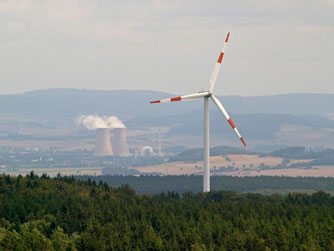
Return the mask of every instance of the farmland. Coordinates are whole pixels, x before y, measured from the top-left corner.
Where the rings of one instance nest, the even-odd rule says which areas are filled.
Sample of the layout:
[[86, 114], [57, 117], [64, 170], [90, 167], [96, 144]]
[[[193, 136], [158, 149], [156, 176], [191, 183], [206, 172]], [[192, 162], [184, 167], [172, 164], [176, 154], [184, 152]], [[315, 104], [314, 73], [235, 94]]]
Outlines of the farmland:
[[[293, 168], [271, 169], [263, 170], [260, 166], [274, 167], [282, 163], [285, 158], [275, 157], [261, 157], [258, 155], [248, 155], [236, 154], [234, 155], [230, 154], [225, 157], [215, 156], [210, 158], [210, 170], [213, 175], [251, 176], [267, 175], [272, 176], [281, 175], [293, 177], [302, 176], [327, 177], [334, 177], [334, 166], [317, 166], [310, 168]], [[187, 175], [202, 174], [202, 161], [197, 161], [192, 163], [186, 162], [172, 162], [159, 165], [138, 167], [136, 169], [142, 173], [148, 173], [157, 172], [163, 175]], [[293, 160], [288, 164], [305, 163], [309, 162], [310, 160], [301, 159], [299, 160]]]

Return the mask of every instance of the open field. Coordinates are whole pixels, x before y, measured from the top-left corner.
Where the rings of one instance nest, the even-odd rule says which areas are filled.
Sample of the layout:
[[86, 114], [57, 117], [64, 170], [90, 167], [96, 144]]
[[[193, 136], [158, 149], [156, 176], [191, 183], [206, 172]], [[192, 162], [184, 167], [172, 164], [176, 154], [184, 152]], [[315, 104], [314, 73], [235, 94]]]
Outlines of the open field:
[[311, 169], [302, 169], [298, 168], [290, 169], [277, 169], [271, 170], [251, 171], [229, 172], [224, 173], [225, 175], [240, 176], [257, 176], [261, 175], [266, 176], [278, 176], [299, 177], [297, 176], [306, 177], [334, 177], [334, 166], [316, 166]]
[[[247, 168], [254, 169], [262, 163], [271, 166], [277, 165], [282, 163], [283, 159], [282, 158], [268, 157], [260, 157], [257, 155], [243, 155], [227, 155], [227, 158], [219, 156], [210, 157], [210, 169], [213, 170], [218, 169], [222, 166], [232, 166], [235, 168], [243, 169]], [[174, 162], [166, 163], [161, 165], [140, 167], [136, 168], [138, 170], [143, 173], [158, 172], [162, 173], [164, 175], [189, 175], [194, 174], [201, 173], [203, 165], [202, 161], [192, 163], [178, 162]]]
[[[211, 157], [211, 165], [210, 167], [212, 175], [250, 176], [285, 176], [296, 177], [300, 176], [317, 177], [334, 177], [334, 166], [316, 166], [312, 168], [295, 168], [273, 169], [264, 169], [263, 166], [272, 167], [282, 164], [283, 158], [275, 157], [261, 157], [257, 155], [249, 155], [238, 154], [234, 155], [228, 155], [224, 157], [219, 156]], [[203, 163], [200, 161], [196, 162], [170, 162], [158, 165], [136, 167], [137, 170], [144, 174], [154, 173], [158, 173], [162, 175], [201, 175], [203, 172]], [[13, 171], [8, 171], [2, 168], [0, 171], [5, 172], [11, 175], [24, 175], [28, 173], [32, 170], [39, 175], [46, 173], [50, 176], [56, 176], [59, 172], [63, 175], [102, 175], [102, 167], [51, 167], [47, 168], [37, 168], [33, 169], [29, 168], [23, 168]], [[293, 160], [287, 165], [298, 163], [304, 163], [312, 160]]]
[[[56, 176], [59, 172], [62, 176], [67, 175], [67, 176], [74, 175], [91, 175], [93, 176], [98, 175], [102, 175], [102, 169], [104, 168], [98, 167], [85, 167], [81, 168], [41, 168], [35, 169], [33, 170], [35, 174], [39, 175], [39, 176], [45, 173], [52, 177]], [[25, 169], [21, 168], [23, 169], [21, 169], [17, 171], [6, 171], [6, 174], [13, 175], [15, 176], [21, 174], [21, 175], [25, 175], [31, 172], [32, 170], [27, 168]]]
[[13, 147], [32, 148], [43, 148], [47, 149], [51, 147], [55, 147], [62, 150], [67, 150], [72, 151], [70, 150], [84, 149], [91, 150], [95, 148], [95, 144], [91, 144], [85, 140], [69, 140], [65, 141], [45, 140], [13, 140], [7, 139], [5, 140], [0, 140], [0, 145]]
[[[334, 177], [334, 166], [317, 166], [310, 169], [299, 168], [283, 169], [260, 170], [259, 167], [262, 163], [267, 166], [273, 167], [282, 163], [283, 158], [269, 157], [260, 157], [257, 155], [227, 155], [227, 159], [219, 156], [210, 158], [210, 169], [212, 174], [219, 175], [246, 176], [258, 176], [260, 175], [279, 176], [283, 175], [292, 177], [303, 176], [326, 177]], [[165, 163], [161, 165], [141, 167], [137, 167], [136, 169], [143, 173], [159, 172], [163, 175], [183, 175], [202, 174], [203, 170], [202, 168], [203, 163], [200, 161], [192, 163], [178, 162]], [[221, 171], [217, 170], [222, 166], [226, 167], [228, 166], [233, 167], [234, 170]], [[310, 162], [312, 160], [292, 160], [290, 164]]]
[[[77, 129], [69, 129], [59, 128], [55, 129], [37, 128], [23, 128], [12, 133], [11, 137], [7, 137], [8, 133], [0, 134], [0, 146], [4, 146], [28, 148], [46, 148], [55, 147], [61, 150], [71, 150], [84, 149], [91, 150], [95, 148], [96, 138], [94, 130], [83, 133]], [[144, 130], [128, 130], [127, 133], [129, 147], [133, 149], [140, 149], [144, 146], [148, 145], [153, 147], [156, 150], [158, 146], [158, 132], [156, 128]], [[159, 127], [163, 132], [167, 130], [165, 128]], [[112, 137], [113, 132], [112, 129], [110, 132]], [[169, 144], [164, 146], [174, 145], [169, 143]], [[3, 129], [1, 125], [0, 129]]]
[[298, 145], [309, 146], [322, 146], [325, 148], [333, 148], [334, 136], [333, 129], [329, 128], [316, 129], [308, 126], [296, 125], [285, 125], [276, 133], [276, 137], [282, 144], [289, 145], [296, 145], [296, 142], [298, 142]]

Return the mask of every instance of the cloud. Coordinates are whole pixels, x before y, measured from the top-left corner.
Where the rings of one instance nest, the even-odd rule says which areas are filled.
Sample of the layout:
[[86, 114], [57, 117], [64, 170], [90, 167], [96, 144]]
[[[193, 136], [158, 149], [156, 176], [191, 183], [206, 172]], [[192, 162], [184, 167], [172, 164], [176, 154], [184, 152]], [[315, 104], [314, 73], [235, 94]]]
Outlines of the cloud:
[[[181, 94], [206, 88], [210, 74], [226, 33], [231, 30], [231, 37], [221, 74], [215, 89], [220, 94], [257, 95], [296, 91], [301, 92], [323, 90], [334, 93], [334, 87], [328, 83], [334, 78], [332, 71], [326, 71], [333, 62], [334, 18], [332, 14], [334, 7], [333, 0], [294, 0], [290, 1], [244, 0], [229, 1], [171, 0], [101, 0], [97, 1], [79, 0], [5, 0], [0, 3], [1, 20], [0, 25], [0, 82], [5, 83], [0, 89], [0, 93], [9, 93], [41, 88], [60, 87], [111, 89], [151, 89]], [[309, 68], [313, 69], [314, 76], [302, 77]]]
[[30, 10], [34, 7], [34, 3], [36, 3], [32, 0], [7, 0], [2, 3], [0, 3], [0, 12], [2, 13], [9, 14], [13, 16], [15, 16], [19, 14], [24, 14], [29, 10]]

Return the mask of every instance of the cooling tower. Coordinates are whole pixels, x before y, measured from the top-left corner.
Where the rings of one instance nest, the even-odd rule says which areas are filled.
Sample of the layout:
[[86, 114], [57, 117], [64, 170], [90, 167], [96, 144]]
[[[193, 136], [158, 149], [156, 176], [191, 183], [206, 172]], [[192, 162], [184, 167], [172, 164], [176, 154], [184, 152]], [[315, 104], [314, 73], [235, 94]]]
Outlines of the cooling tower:
[[114, 132], [113, 141], [113, 146], [114, 154], [120, 156], [128, 156], [129, 154], [128, 146], [127, 141], [127, 133], [126, 128], [116, 128], [112, 131]]
[[96, 148], [94, 156], [112, 156], [113, 154], [112, 145], [111, 147], [110, 138], [110, 129], [108, 128], [97, 128], [96, 132], [97, 134]]

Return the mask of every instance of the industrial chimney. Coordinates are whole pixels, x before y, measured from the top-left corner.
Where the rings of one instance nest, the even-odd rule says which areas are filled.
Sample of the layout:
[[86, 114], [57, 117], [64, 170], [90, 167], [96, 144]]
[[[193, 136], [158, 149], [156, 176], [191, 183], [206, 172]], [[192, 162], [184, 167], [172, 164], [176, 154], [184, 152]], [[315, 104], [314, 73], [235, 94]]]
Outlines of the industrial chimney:
[[113, 154], [112, 145], [111, 147], [110, 138], [110, 129], [108, 128], [98, 128], [96, 129], [97, 137], [95, 155], [96, 156], [112, 156]]
[[120, 156], [128, 156], [129, 154], [128, 146], [127, 141], [127, 133], [126, 128], [116, 128], [112, 131], [114, 132], [113, 141], [114, 154]]

